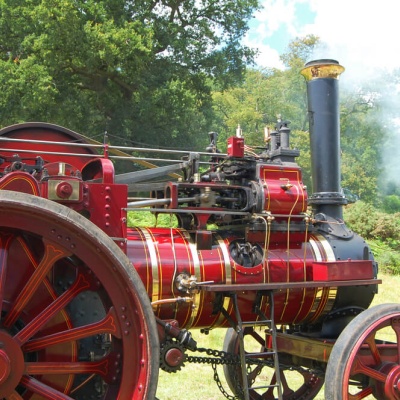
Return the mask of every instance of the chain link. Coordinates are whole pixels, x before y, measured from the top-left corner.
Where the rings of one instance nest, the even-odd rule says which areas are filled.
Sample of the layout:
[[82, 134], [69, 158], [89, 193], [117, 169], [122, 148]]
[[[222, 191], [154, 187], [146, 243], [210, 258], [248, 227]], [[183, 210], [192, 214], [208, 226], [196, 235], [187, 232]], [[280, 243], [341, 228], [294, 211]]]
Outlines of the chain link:
[[[239, 355], [235, 355], [227, 352], [211, 349], [201, 348], [197, 348], [196, 351], [199, 352], [203, 352], [212, 357], [191, 356], [187, 356], [185, 361], [192, 363], [214, 364], [219, 365], [240, 365], [241, 363]], [[248, 359], [246, 363], [250, 365], [251, 364], [262, 365], [270, 367], [273, 367], [274, 365], [273, 361], [269, 360], [264, 360], [253, 358]]]
[[241, 397], [233, 396], [228, 393], [225, 389], [219, 377], [217, 369], [217, 365], [240, 365], [240, 359], [239, 355], [235, 355], [224, 351], [215, 350], [215, 349], [198, 348], [195, 350], [201, 353], [206, 353], [207, 355], [213, 357], [187, 356], [186, 360], [190, 363], [196, 363], [211, 364], [213, 371], [213, 378], [216, 383], [218, 388], [224, 397], [229, 400], [234, 400], [241, 399]]
[[211, 349], [201, 348], [197, 348], [196, 351], [202, 353], [206, 353], [207, 355], [212, 357], [191, 356], [187, 356], [186, 361], [190, 363], [216, 364], [217, 365], [231, 365], [236, 364], [240, 365], [240, 357], [227, 352]]
[[[213, 349], [197, 348], [196, 351], [201, 353], [205, 353], [210, 357], [196, 356], [186, 356], [185, 361], [189, 363], [207, 364], [211, 365], [214, 373], [213, 377], [220, 391], [226, 399], [233, 400], [242, 399], [242, 396], [233, 396], [228, 393], [223, 386], [218, 374], [217, 365], [241, 365], [240, 356], [230, 353]], [[290, 370], [291, 371], [297, 371], [302, 374], [309, 373], [321, 377], [325, 376], [322, 370], [307, 369], [301, 366], [287, 365], [279, 363], [280, 371]], [[250, 368], [251, 365], [257, 365], [274, 368], [274, 364], [273, 360], [250, 358], [246, 360], [247, 368]], [[239, 379], [235, 380], [238, 385], [238, 389], [241, 395], [244, 393], [239, 384]], [[258, 372], [259, 375], [261, 373], [261, 369]]]
[[240, 397], [235, 396], [231, 395], [227, 392], [223, 386], [218, 373], [217, 368], [217, 364], [214, 364], [213, 362], [212, 366], [214, 373], [214, 381], [216, 382], [217, 386], [224, 397], [228, 399], [229, 400], [233, 400], [240, 399]]
[[[230, 353], [213, 349], [197, 348], [196, 351], [198, 352], [202, 352], [214, 357], [187, 356], [186, 361], [190, 363], [198, 363], [224, 365], [241, 365], [240, 356]], [[324, 377], [324, 371], [310, 368], [305, 368], [301, 366], [289, 365], [279, 363], [280, 370], [285, 371], [285, 370], [296, 371], [303, 373], [308, 372], [308, 373], [316, 375], [320, 377]], [[274, 364], [273, 360], [263, 359], [249, 358], [245, 361], [247, 365], [262, 365], [267, 367], [274, 368]]]
[[[243, 394], [243, 390], [241, 388], [239, 383], [240, 379], [235, 379], [238, 386], [237, 388], [240, 394], [239, 396], [233, 396], [228, 393], [225, 389], [219, 377], [217, 369], [217, 365], [241, 365], [240, 356], [230, 353], [213, 349], [197, 348], [196, 351], [206, 353], [207, 355], [213, 357], [187, 356], [185, 361], [190, 363], [194, 363], [211, 364], [214, 373], [213, 377], [220, 391], [225, 398], [229, 400], [235, 400], [242, 399], [241, 394]], [[247, 364], [259, 364], [264, 365], [273, 366], [273, 362], [266, 360], [249, 359]], [[261, 370], [258, 372], [261, 373]]]

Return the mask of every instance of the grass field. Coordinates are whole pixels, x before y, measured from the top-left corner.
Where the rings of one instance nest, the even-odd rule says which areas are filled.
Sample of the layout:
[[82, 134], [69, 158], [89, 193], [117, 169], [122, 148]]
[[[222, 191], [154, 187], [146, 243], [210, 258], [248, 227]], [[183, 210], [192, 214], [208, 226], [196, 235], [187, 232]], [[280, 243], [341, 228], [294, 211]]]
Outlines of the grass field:
[[[174, 374], [171, 374], [160, 371], [159, 383], [157, 393], [158, 400], [174, 400], [178, 399], [183, 400], [223, 400], [225, 398], [219, 390], [213, 378], [213, 371], [211, 366], [207, 365], [191, 364], [187, 364], [182, 370]], [[400, 297], [397, 289], [400, 284], [400, 276], [382, 275], [378, 277], [384, 282], [379, 287], [379, 293], [374, 297], [373, 305], [385, 303], [395, 303], [399, 302]], [[226, 330], [220, 329], [211, 332], [208, 336], [200, 334], [200, 331], [193, 331], [193, 336], [198, 343], [198, 347], [203, 347], [221, 350]], [[217, 370], [222, 383], [227, 391], [231, 394], [224, 378], [222, 367], [218, 366]], [[315, 399], [318, 400], [324, 400], [323, 388]]]

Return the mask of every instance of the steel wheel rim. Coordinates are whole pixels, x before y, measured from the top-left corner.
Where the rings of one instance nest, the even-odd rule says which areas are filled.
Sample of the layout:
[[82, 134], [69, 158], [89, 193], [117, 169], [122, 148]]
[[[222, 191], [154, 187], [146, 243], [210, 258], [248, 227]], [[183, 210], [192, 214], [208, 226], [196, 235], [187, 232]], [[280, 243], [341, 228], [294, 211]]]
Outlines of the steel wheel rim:
[[[357, 374], [361, 374], [370, 378], [371, 384], [364, 388], [357, 394], [350, 394], [347, 388], [349, 384], [345, 384], [342, 391], [343, 399], [348, 399], [357, 398], [361, 399], [371, 394], [375, 394], [377, 399], [385, 399], [396, 400], [400, 399], [400, 370], [399, 359], [393, 363], [391, 358], [387, 360], [380, 353], [376, 345], [375, 339], [379, 330], [385, 328], [392, 328], [395, 332], [398, 339], [400, 338], [400, 314], [394, 313], [378, 319], [366, 329], [355, 343], [349, 357], [349, 361], [344, 369], [343, 382], [348, 383], [351, 381], [351, 377]], [[371, 357], [375, 360], [373, 364], [365, 365], [359, 353], [362, 347], [371, 353]], [[398, 340], [397, 348], [400, 344]]]
[[327, 400], [343, 400], [362, 399], [372, 396], [380, 400], [393, 400], [400, 399], [400, 305], [395, 303], [377, 305], [364, 311], [356, 317], [346, 326], [333, 346], [327, 365], [326, 374], [325, 396]]

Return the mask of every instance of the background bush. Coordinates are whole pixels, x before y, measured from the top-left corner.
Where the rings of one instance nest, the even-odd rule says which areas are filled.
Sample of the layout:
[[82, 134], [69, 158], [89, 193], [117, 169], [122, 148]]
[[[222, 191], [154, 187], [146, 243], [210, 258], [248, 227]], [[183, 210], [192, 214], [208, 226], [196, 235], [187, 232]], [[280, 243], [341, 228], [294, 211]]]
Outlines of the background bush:
[[392, 274], [400, 275], [400, 212], [392, 213], [387, 213], [377, 209], [371, 205], [362, 201], [359, 201], [350, 205], [345, 208], [344, 217], [347, 225], [355, 232], [368, 241], [374, 255], [378, 262], [380, 270]]

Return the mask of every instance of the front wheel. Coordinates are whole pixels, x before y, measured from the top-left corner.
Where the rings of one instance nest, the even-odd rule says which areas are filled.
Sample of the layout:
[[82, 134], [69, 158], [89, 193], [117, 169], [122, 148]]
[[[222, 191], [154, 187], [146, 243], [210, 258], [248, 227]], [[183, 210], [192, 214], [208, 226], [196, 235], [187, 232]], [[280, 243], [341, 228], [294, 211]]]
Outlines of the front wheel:
[[400, 400], [400, 304], [382, 304], [371, 308], [361, 313], [348, 324], [339, 337], [334, 346], [327, 365], [326, 375], [325, 396], [326, 400], [340, 400], [363, 399], [372, 395], [375, 399]]

